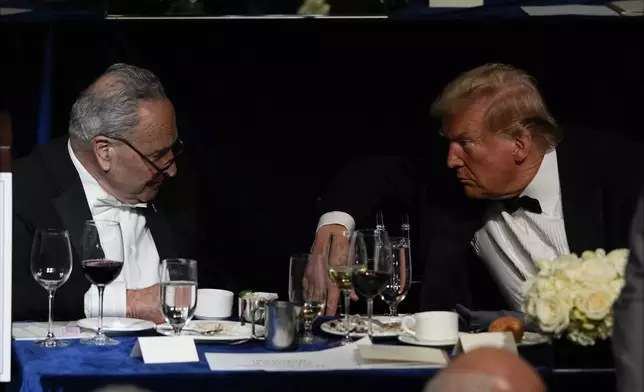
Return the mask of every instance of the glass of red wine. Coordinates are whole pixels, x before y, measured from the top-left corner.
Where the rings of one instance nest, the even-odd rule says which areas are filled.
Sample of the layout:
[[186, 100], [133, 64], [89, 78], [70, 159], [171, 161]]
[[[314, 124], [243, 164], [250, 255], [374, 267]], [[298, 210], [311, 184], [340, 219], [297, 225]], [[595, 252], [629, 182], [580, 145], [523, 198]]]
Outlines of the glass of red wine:
[[105, 287], [116, 279], [120, 274], [123, 267], [124, 255], [122, 234], [120, 225], [117, 221], [99, 220], [91, 220], [86, 222], [81, 247], [81, 267], [87, 279], [93, 284], [97, 286], [99, 297], [99, 316], [97, 333], [93, 338], [80, 340], [82, 344], [101, 346], [118, 345], [119, 341], [106, 336], [103, 331], [103, 295]]
[[32, 246], [31, 259], [31, 271], [34, 278], [48, 292], [49, 304], [48, 330], [47, 337], [43, 340], [35, 342], [38, 346], [48, 348], [69, 346], [69, 343], [56, 339], [53, 330], [53, 305], [55, 292], [59, 288], [68, 280], [72, 270], [72, 256], [69, 235], [66, 230], [52, 229], [38, 229], [35, 233]]
[[386, 230], [360, 230], [352, 233], [350, 257], [355, 259], [355, 266], [352, 272], [352, 283], [355, 290], [367, 300], [368, 326], [368, 337], [373, 338], [372, 320], [373, 314], [373, 302], [374, 298], [382, 293], [390, 279], [393, 271], [393, 257], [392, 246]]

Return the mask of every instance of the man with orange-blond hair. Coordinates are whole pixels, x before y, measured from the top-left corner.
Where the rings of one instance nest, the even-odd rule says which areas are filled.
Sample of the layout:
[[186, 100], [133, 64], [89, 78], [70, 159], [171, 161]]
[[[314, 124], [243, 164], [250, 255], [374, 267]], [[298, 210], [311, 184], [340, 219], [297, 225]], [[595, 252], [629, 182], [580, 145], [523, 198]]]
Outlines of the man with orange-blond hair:
[[[642, 182], [644, 150], [637, 144], [610, 134], [560, 126], [551, 115], [533, 78], [524, 71], [502, 64], [486, 64], [461, 75], [448, 85], [432, 106], [431, 113], [443, 123], [440, 132], [448, 141], [446, 164], [453, 172], [448, 181], [438, 180], [441, 169], [418, 166], [404, 157], [372, 157], [360, 168], [343, 170], [322, 199], [322, 209], [313, 250], [313, 254], [322, 254], [330, 232], [355, 228], [355, 222], [373, 218], [382, 204], [392, 201], [415, 211], [420, 237], [412, 247], [414, 265], [423, 268], [421, 310], [483, 309], [520, 311], [522, 307], [522, 285], [537, 272], [535, 260], [551, 260], [560, 255], [598, 248], [612, 249], [628, 246], [628, 229]], [[336, 313], [338, 293], [330, 292], [328, 314]], [[450, 181], [458, 187], [456, 193], [451, 192]], [[356, 181], [360, 169], [365, 181]]]

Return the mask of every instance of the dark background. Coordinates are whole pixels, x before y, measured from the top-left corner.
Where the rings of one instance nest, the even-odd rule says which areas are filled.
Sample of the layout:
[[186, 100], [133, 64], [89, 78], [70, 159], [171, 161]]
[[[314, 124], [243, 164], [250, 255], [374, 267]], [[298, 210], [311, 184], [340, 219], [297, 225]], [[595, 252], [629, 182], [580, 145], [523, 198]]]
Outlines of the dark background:
[[[216, 201], [227, 210], [221, 217], [210, 217], [213, 235], [213, 258], [221, 246], [240, 249], [233, 267], [245, 286], [257, 290], [274, 290], [286, 297], [289, 254], [309, 250], [320, 213], [317, 208], [323, 189], [348, 161], [368, 154], [428, 156], [441, 171], [445, 150], [436, 137], [437, 125], [428, 116], [429, 105], [448, 81], [464, 71], [487, 62], [503, 62], [523, 68], [536, 77], [557, 120], [628, 134], [644, 142], [642, 115], [644, 104], [644, 20], [632, 18], [560, 18], [513, 20], [488, 19], [440, 21], [332, 20], [124, 21], [0, 24], [1, 65], [4, 84], [1, 89], [14, 119], [15, 157], [25, 156], [37, 143], [66, 133], [68, 114], [76, 95], [113, 62], [126, 62], [148, 68], [159, 76], [176, 108], [180, 133], [210, 187], [216, 190]], [[415, 292], [400, 310], [413, 308]], [[235, 241], [217, 241], [222, 232]], [[423, 266], [415, 265], [415, 276]]]

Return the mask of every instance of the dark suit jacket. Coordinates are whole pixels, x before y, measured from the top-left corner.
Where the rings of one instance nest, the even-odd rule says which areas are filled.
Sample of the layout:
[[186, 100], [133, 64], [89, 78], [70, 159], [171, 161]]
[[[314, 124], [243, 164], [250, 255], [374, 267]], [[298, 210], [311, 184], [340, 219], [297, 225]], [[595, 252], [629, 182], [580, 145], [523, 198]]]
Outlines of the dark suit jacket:
[[[84, 294], [90, 285], [80, 269], [79, 252], [85, 221], [92, 219], [80, 179], [67, 151], [67, 136], [38, 147], [27, 157], [17, 160], [14, 167], [13, 293], [13, 320], [46, 320], [48, 304], [45, 290], [36, 283], [30, 271], [30, 255], [34, 231], [39, 228], [63, 228], [69, 231], [74, 257], [73, 269], [69, 280], [56, 292], [54, 318], [60, 320], [76, 320], [84, 317]], [[206, 205], [203, 201], [208, 193], [199, 183], [185, 154], [177, 159], [178, 175], [165, 181], [156, 198], [150, 203], [145, 211], [147, 225], [154, 239], [161, 260], [172, 257], [195, 258], [198, 262], [199, 287], [210, 287], [236, 289], [224, 270], [226, 264], [221, 260], [213, 260], [216, 254], [212, 249], [206, 248], [208, 236], [207, 227], [199, 217], [210, 215], [203, 211]]]
[[[394, 156], [374, 157], [358, 162], [342, 172], [331, 186], [321, 202], [321, 213], [335, 210], [344, 211], [352, 215], [359, 225], [374, 226], [376, 210], [384, 204], [395, 204], [412, 213], [412, 256], [415, 274], [422, 268], [421, 310], [451, 310], [456, 303], [475, 309], [495, 310], [508, 307], [488, 271], [474, 252], [470, 244], [475, 232], [482, 227], [487, 201], [467, 199], [453, 172], [444, 169], [447, 145], [439, 157], [413, 158]], [[644, 151], [639, 144], [613, 135], [567, 127], [565, 137], [557, 148], [557, 155], [566, 232], [571, 252], [580, 253], [585, 250], [599, 248], [611, 249], [628, 246], [628, 232], [638, 193], [644, 178], [640, 173], [643, 167]], [[385, 225], [390, 226], [385, 216]]]
[[630, 255], [626, 270], [626, 284], [619, 298], [614, 305], [614, 321], [613, 344], [618, 392], [644, 391], [644, 375], [642, 368], [644, 361], [644, 191], [640, 196], [635, 217], [632, 226]]

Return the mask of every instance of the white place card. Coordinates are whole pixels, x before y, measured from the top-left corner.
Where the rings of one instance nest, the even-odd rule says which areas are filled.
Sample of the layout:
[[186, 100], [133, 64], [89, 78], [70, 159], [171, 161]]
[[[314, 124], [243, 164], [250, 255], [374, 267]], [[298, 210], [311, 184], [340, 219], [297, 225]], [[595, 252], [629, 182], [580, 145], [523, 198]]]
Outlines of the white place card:
[[480, 7], [484, 5], [484, 0], [429, 0], [429, 8], [467, 8]]
[[385, 363], [389, 362], [405, 364], [426, 364], [437, 365], [437, 367], [442, 367], [447, 365], [449, 361], [449, 357], [446, 351], [440, 349], [427, 347], [416, 347], [388, 345], [358, 345], [360, 356], [366, 363]]
[[260, 371], [275, 372], [298, 371], [323, 371], [365, 369], [408, 368], [436, 368], [436, 364], [425, 362], [403, 361], [384, 359], [380, 360], [361, 358], [360, 350], [368, 350], [364, 347], [372, 345], [370, 338], [366, 337], [354, 343], [317, 352], [301, 352], [254, 354], [208, 353], [204, 355], [212, 371]]
[[131, 357], [142, 357], [145, 364], [178, 363], [199, 362], [199, 357], [194, 340], [188, 336], [172, 336], [168, 337], [164, 336], [156, 337], [139, 337], [131, 353]]
[[462, 334], [453, 350], [453, 354], [465, 353], [481, 347], [493, 347], [507, 350], [518, 355], [518, 350], [512, 332], [483, 332], [485, 333]]

